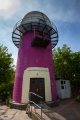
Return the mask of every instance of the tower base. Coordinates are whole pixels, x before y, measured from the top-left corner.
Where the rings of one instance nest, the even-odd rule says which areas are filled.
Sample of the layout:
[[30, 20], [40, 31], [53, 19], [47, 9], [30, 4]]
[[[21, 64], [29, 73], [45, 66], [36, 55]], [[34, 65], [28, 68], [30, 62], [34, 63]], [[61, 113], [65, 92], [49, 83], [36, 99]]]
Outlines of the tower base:
[[9, 101], [9, 105], [11, 109], [12, 108], [22, 110], [26, 110], [27, 104], [25, 103], [26, 104], [18, 103], [17, 103], [13, 101]]

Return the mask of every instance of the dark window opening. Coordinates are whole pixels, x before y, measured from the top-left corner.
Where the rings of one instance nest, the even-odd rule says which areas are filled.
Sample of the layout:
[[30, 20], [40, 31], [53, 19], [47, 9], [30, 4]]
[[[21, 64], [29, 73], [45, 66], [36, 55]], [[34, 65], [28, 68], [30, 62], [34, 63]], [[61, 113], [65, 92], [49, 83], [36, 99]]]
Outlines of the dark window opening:
[[35, 81], [32, 81], [32, 84], [35, 84]]
[[66, 84], [66, 81], [64, 81], [64, 84]]
[[39, 83], [42, 84], [42, 80], [40, 80]]
[[61, 89], [64, 89], [64, 86], [61, 86]]
[[63, 81], [61, 81], [61, 84], [63, 84]]

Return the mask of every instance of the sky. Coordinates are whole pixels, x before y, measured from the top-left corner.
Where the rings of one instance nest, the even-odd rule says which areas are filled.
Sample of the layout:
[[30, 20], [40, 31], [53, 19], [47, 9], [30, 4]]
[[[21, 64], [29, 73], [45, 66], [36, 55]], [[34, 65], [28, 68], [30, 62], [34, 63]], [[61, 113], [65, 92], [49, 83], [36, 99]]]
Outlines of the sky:
[[13, 44], [12, 39], [12, 34], [13, 28], [17, 22], [23, 18], [25, 14], [26, 14], [31, 11], [38, 11], [42, 12], [48, 16], [49, 18], [54, 24], [57, 28], [59, 36], [59, 41], [55, 48], [64, 46], [63, 45], [63, 44], [67, 44], [69, 48], [70, 47], [73, 52], [77, 52], [80, 51], [80, 0], [0, 0], [0, 45], [6, 46], [8, 48], [8, 52], [11, 53], [12, 53], [12, 57], [14, 58], [14, 63], [16, 66], [18, 52], [18, 48]]

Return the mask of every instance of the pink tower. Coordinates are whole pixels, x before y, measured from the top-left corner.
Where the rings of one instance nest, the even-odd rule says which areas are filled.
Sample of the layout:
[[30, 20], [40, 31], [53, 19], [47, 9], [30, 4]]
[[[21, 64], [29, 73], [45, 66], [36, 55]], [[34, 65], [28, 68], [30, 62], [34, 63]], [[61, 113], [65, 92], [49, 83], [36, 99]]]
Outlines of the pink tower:
[[[23, 19], [18, 22], [15, 26], [13, 30], [12, 37], [13, 42], [16, 46], [18, 49], [18, 54], [16, 70], [14, 83], [13, 94], [13, 101], [14, 101], [18, 103], [27, 103], [28, 101], [28, 92], [30, 91], [39, 95], [42, 96], [44, 101], [50, 101], [54, 100], [57, 96], [56, 92], [55, 79], [54, 70], [54, 66], [52, 56], [52, 47], [53, 49], [56, 45], [58, 41], [58, 33], [57, 29], [51, 22], [47, 16], [41, 12], [35, 11], [34, 11], [27, 13], [23, 18]], [[39, 98], [32, 96], [31, 99], [32, 101], [39, 102]]]

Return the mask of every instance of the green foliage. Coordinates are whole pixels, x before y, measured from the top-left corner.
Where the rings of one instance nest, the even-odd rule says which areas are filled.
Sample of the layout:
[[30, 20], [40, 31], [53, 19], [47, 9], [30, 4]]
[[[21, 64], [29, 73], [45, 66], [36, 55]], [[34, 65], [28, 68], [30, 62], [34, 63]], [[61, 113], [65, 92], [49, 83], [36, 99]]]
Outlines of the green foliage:
[[8, 51], [7, 47], [3, 47], [3, 46], [4, 45], [0, 46], [0, 98], [4, 99], [4, 100], [9, 96], [11, 95], [12, 91], [13, 84], [14, 74], [14, 68], [12, 54], [9, 54]]
[[57, 78], [61, 78], [70, 80], [71, 83], [80, 84], [80, 52], [72, 52], [69, 47], [66, 47], [68, 46], [64, 44], [62, 48], [58, 47], [58, 48], [53, 50], [53, 55], [55, 70], [55, 77]]
[[80, 94], [76, 99], [77, 102], [80, 102]]
[[11, 98], [7, 98], [6, 101], [6, 105], [11, 108], [12, 108], [12, 99]]

